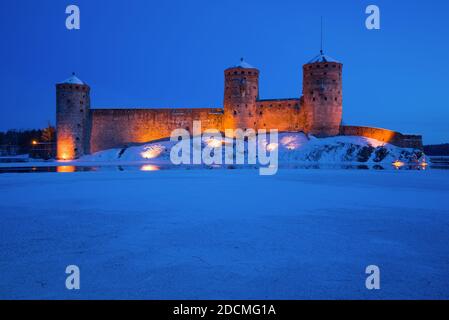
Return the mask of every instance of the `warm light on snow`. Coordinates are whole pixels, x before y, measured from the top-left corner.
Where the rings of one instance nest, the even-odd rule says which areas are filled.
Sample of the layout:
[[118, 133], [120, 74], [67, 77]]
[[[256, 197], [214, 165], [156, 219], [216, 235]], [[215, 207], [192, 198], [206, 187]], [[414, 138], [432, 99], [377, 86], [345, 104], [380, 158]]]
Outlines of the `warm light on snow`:
[[271, 152], [277, 149], [278, 148], [278, 144], [276, 143], [272, 143], [268, 144], [266, 148], [267, 148], [267, 151]]
[[141, 152], [141, 154], [142, 158], [147, 159], [152, 159], [157, 157], [163, 152], [165, 148], [163, 146], [155, 145], [153, 146], [149, 146], [145, 148], [143, 152]]
[[206, 140], [207, 145], [212, 148], [216, 148], [220, 147], [223, 143], [224, 142], [220, 139], [212, 138], [210, 138]]
[[281, 139], [281, 144], [288, 150], [293, 150], [298, 149], [301, 145], [300, 141], [298, 136], [286, 136]]

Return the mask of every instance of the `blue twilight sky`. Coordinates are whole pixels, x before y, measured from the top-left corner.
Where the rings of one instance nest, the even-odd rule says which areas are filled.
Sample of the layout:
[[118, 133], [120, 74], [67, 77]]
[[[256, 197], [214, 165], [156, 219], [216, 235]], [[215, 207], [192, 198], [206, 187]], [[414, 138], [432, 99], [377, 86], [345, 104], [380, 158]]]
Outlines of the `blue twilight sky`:
[[[240, 57], [260, 69], [260, 98], [298, 97], [301, 93], [302, 81], [301, 66], [319, 52], [321, 14], [325, 20], [325, 53], [344, 63], [344, 100], [343, 119], [346, 124], [378, 126], [409, 133], [423, 134], [425, 143], [449, 142], [449, 17], [449, 0], [420, 1], [390, 0], [359, 1], [353, 0], [290, 1], [278, 0], [199, 1], [105, 0], [19, 0], [9, 1], [1, 0], [0, 5], [0, 29], [1, 39], [0, 62], [1, 77], [0, 130], [15, 128], [36, 128], [55, 122], [55, 83], [64, 80], [73, 71], [92, 88], [92, 107], [222, 107], [223, 83], [223, 69], [237, 63]], [[374, 3], [381, 8], [381, 31], [370, 31], [365, 28], [365, 7]], [[81, 9], [81, 31], [68, 31], [65, 26], [65, 7], [76, 3]]]

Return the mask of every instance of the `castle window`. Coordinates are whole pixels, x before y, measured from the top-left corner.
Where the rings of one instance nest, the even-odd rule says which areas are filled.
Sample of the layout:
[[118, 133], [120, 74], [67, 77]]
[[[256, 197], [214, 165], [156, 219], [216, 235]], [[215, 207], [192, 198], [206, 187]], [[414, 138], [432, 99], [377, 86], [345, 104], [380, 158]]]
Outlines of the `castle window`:
[[324, 97], [324, 100], [327, 101], [329, 99], [326, 97]]
[[313, 97], [313, 101], [316, 101], [316, 99], [317, 98]]
[[79, 86], [74, 87], [78, 90], [79, 88]]
[[67, 99], [67, 103], [70, 103], [72, 101], [69, 99]]
[[83, 103], [82, 99], [80, 102], [81, 106]]
[[234, 75], [238, 74], [237, 73], [237, 71], [234, 71]]
[[243, 71], [241, 71], [241, 74], [245, 74], [245, 72]]
[[82, 109], [80, 109], [80, 112], [84, 112], [84, 110]]
[[263, 112], [261, 110], [259, 114], [262, 115], [263, 115]]
[[76, 137], [76, 141], [80, 141], [80, 138], [78, 137]]
[[326, 63], [325, 68], [328, 68], [330, 66], [327, 64]]
[[334, 100], [337, 101], [337, 100], [336, 96]]
[[235, 109], [234, 111], [234, 115], [237, 115], [237, 111]]
[[78, 123], [77, 126], [79, 128], [81, 128], [81, 124]]

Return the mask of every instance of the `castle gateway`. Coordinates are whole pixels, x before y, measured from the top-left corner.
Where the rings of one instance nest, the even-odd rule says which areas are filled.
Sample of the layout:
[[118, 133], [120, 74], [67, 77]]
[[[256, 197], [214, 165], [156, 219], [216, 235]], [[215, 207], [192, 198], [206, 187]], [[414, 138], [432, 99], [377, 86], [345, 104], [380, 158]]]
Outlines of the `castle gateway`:
[[319, 137], [342, 135], [364, 136], [393, 144], [401, 147], [422, 148], [422, 136], [404, 135], [387, 129], [341, 125], [343, 93], [342, 88], [342, 78], [343, 64], [321, 53], [303, 66], [303, 94], [300, 98], [259, 100], [259, 70], [241, 60], [240, 64], [224, 70], [224, 108], [125, 109], [91, 109], [90, 87], [74, 75], [62, 83], [56, 85], [57, 145], [57, 159], [70, 160], [98, 151], [138, 143], [145, 143], [157, 139], [168, 138], [174, 129], [183, 128], [191, 132], [193, 121], [200, 120], [203, 124], [203, 129], [217, 129], [223, 132], [226, 129], [276, 129], [280, 131], [301, 132]]

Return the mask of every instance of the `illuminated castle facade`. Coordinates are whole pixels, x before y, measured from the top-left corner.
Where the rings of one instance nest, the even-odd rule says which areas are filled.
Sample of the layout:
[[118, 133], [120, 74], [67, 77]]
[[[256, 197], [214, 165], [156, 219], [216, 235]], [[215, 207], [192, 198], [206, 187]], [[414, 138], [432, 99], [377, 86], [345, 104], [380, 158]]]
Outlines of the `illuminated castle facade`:
[[224, 70], [224, 108], [124, 109], [99, 109], [91, 108], [90, 87], [74, 75], [62, 83], [56, 85], [57, 147], [57, 158], [67, 160], [75, 159], [87, 154], [110, 148], [123, 147], [131, 144], [144, 143], [157, 139], [168, 138], [174, 129], [183, 128], [192, 131], [193, 121], [202, 121], [202, 129], [217, 129], [223, 132], [227, 129], [276, 129], [280, 131], [301, 132], [320, 137], [326, 137], [340, 135], [355, 135], [373, 138], [403, 147], [423, 148], [421, 136], [404, 135], [390, 130], [376, 128], [341, 125], [343, 97], [342, 80], [343, 64], [325, 55], [321, 53], [303, 66], [303, 94], [300, 98], [259, 100], [259, 70], [241, 60], [240, 64]]

